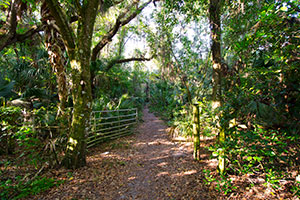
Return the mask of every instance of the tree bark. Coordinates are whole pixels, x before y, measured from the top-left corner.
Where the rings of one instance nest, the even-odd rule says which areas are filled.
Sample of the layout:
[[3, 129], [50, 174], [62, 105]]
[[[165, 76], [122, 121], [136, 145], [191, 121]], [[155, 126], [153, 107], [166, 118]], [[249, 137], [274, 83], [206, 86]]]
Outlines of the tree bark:
[[78, 168], [86, 165], [86, 137], [89, 130], [89, 122], [91, 111], [92, 98], [91, 93], [90, 74], [89, 65], [90, 67], [90, 62], [89, 58], [90, 56], [87, 52], [82, 54], [78, 52], [69, 52], [69, 54], [72, 72], [71, 71], [72, 81], [72, 86], [73, 108], [73, 114], [71, 128], [65, 157], [63, 161], [65, 167], [70, 168]]
[[90, 70], [91, 56], [91, 50], [93, 30], [97, 12], [98, 10], [98, 1], [90, 1], [82, 6], [81, 14], [83, 15], [78, 20], [77, 47], [75, 50], [69, 50], [69, 55], [71, 66], [73, 106], [73, 115], [71, 129], [71, 133], [69, 137], [69, 143], [67, 147], [66, 155], [64, 159], [64, 163], [67, 168], [78, 168], [86, 165], [86, 137], [88, 133], [90, 124], [89, 123], [92, 110], [92, 98]]
[[90, 75], [91, 51], [92, 38], [95, 20], [99, 5], [99, 0], [91, 0], [82, 2], [82, 5], [76, 5], [79, 10], [80, 17], [78, 19], [77, 36], [71, 27], [64, 12], [56, 0], [46, 0], [52, 14], [56, 21], [65, 44], [70, 62], [71, 68], [71, 77], [72, 83], [71, 87], [73, 100], [73, 112], [71, 128], [65, 155], [63, 162], [65, 167], [75, 169], [86, 165], [86, 137], [89, 130], [89, 122], [92, 109], [92, 99]]
[[[220, 107], [222, 102], [221, 94], [222, 84], [221, 86], [222, 80], [222, 68], [221, 59], [222, 61], [221, 52], [221, 8], [222, 0], [209, 0], [209, 17], [211, 32], [212, 45], [211, 48], [212, 56], [213, 72], [212, 79], [213, 87], [212, 96], [213, 104], [213, 108], [216, 109]], [[225, 170], [225, 160], [224, 156], [225, 154], [224, 149], [221, 149], [219, 153], [219, 158], [218, 169], [220, 174], [224, 174]], [[225, 131], [224, 127], [220, 127], [220, 125], [217, 125], [219, 130], [218, 135], [218, 142], [222, 144], [225, 140], [226, 134], [225, 136]], [[220, 113], [216, 117], [220, 117]]]
[[216, 102], [216, 106], [220, 106], [221, 100], [221, 85], [222, 71], [221, 66], [222, 68], [221, 61], [221, 25], [220, 12], [221, 0], [210, 0], [209, 3], [209, 17], [211, 32], [212, 45], [211, 46], [212, 57], [213, 71], [213, 76], [212, 80], [213, 84], [212, 99]]
[[66, 104], [68, 96], [68, 93], [65, 68], [66, 62], [63, 54], [65, 50], [64, 44], [60, 34], [56, 27], [57, 27], [54, 17], [51, 14], [49, 9], [44, 2], [41, 9], [42, 20], [44, 25], [45, 38], [46, 42], [46, 47], [48, 52], [49, 60], [55, 73], [56, 77], [58, 93], [59, 100], [58, 109], [58, 117], [64, 116]]

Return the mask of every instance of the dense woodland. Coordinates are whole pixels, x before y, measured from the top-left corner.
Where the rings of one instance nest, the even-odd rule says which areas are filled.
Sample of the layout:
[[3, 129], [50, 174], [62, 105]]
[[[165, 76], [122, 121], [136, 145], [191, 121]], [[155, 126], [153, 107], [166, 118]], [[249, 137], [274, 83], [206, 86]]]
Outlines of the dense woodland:
[[[0, 199], [16, 199], [29, 197], [65, 183], [44, 175], [48, 170], [65, 168], [74, 170], [86, 166], [87, 146], [87, 137], [91, 127], [91, 111], [138, 108], [140, 122], [143, 108], [147, 106], [168, 124], [171, 134], [193, 139], [194, 159], [201, 161], [201, 154], [205, 151], [210, 152], [210, 159], [218, 161], [217, 167], [213, 170], [203, 170], [205, 184], [213, 186], [215, 192], [220, 193], [220, 198], [226, 198], [240, 191], [233, 180], [237, 179], [249, 189], [259, 184], [266, 191], [271, 188], [271, 197], [284, 192], [292, 200], [300, 197], [300, 59], [300, 3], [296, 0], [173, 0], [91, 0], [87, 1], [71, 0], [66, 1], [50, 0], [0, 0], [0, 7], [0, 151]], [[247, 177], [262, 178], [263, 182], [249, 182]]]

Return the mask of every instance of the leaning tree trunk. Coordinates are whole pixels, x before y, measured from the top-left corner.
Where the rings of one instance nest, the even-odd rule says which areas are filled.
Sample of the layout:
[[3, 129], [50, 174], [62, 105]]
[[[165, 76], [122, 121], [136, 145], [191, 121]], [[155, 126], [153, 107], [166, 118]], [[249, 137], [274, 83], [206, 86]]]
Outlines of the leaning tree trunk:
[[[222, 76], [221, 53], [221, 6], [222, 0], [210, 0], [209, 3], [209, 16], [211, 32], [212, 44], [211, 49], [212, 53], [213, 71], [212, 79], [213, 85], [212, 97], [214, 110], [220, 107], [222, 101], [221, 96], [222, 80]], [[222, 149], [219, 153], [219, 163], [218, 165], [219, 171], [222, 175], [223, 174], [225, 170], [225, 158], [224, 160], [225, 153]], [[223, 143], [225, 140], [225, 133], [224, 128], [220, 127], [218, 127], [219, 130], [218, 135], [218, 139], [219, 143]]]
[[41, 10], [42, 20], [44, 25], [45, 39], [46, 48], [48, 52], [49, 60], [55, 73], [56, 77], [59, 101], [58, 108], [58, 116], [64, 116], [68, 93], [66, 77], [65, 69], [66, 61], [63, 55], [65, 49], [63, 41], [61, 35], [57, 29], [57, 26], [54, 18], [51, 14], [49, 9], [44, 1]]

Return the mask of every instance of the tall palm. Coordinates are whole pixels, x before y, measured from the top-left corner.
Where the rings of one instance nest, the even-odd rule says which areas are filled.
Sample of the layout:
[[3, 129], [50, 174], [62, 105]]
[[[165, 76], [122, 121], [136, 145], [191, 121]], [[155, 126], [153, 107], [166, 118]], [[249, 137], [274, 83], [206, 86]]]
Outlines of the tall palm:
[[58, 108], [58, 116], [62, 116], [64, 113], [66, 105], [68, 94], [66, 76], [66, 69], [65, 67], [67, 62], [63, 55], [65, 51], [64, 44], [61, 35], [58, 30], [54, 17], [51, 14], [46, 2], [43, 2], [41, 9], [42, 22], [44, 23], [45, 42], [49, 57], [49, 60], [55, 72], [57, 80], [58, 88], [59, 103]]

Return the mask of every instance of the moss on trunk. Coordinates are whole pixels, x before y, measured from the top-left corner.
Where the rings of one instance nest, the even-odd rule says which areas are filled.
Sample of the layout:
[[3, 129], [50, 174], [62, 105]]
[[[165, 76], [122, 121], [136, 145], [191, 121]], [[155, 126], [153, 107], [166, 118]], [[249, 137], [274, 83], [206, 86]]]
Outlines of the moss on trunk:
[[65, 157], [63, 162], [65, 167], [70, 168], [78, 168], [84, 166], [86, 163], [86, 137], [89, 130], [89, 122], [91, 110], [92, 98], [91, 90], [89, 56], [88, 54], [84, 55], [76, 52], [75, 59], [73, 58], [70, 63], [71, 63], [72, 73], [72, 85], [73, 107], [73, 114], [71, 128]]
[[193, 126], [194, 144], [194, 153], [193, 153], [195, 161], [196, 160], [200, 160], [200, 129], [199, 110], [199, 106], [200, 105], [196, 104], [194, 105], [193, 106]]

